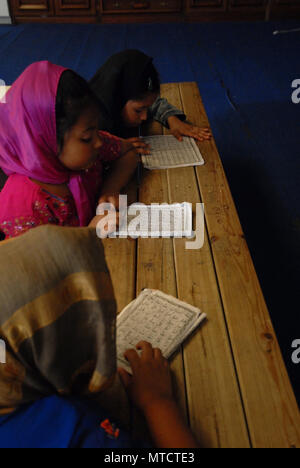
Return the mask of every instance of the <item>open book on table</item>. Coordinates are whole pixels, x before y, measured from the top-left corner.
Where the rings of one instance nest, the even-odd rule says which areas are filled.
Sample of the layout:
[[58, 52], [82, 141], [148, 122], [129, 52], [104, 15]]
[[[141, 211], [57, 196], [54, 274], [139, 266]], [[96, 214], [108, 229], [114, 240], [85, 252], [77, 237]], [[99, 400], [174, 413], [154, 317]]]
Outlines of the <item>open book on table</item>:
[[204, 160], [194, 139], [187, 137], [183, 137], [183, 141], [179, 141], [172, 135], [158, 135], [156, 136], [143, 137], [144, 142], [150, 145], [151, 154], [142, 156], [142, 160], [144, 167], [151, 170], [158, 169], [164, 169], [180, 167], [197, 166], [204, 164]]
[[138, 297], [133, 301], [121, 312], [117, 318], [117, 352], [118, 366], [124, 368], [131, 373], [131, 369], [123, 355], [127, 349], [134, 348], [139, 341], [147, 341], [151, 343], [154, 348], [160, 348], [165, 359], [169, 359], [185, 340], [202, 322], [207, 316], [197, 308], [179, 300], [158, 290], [144, 289]]

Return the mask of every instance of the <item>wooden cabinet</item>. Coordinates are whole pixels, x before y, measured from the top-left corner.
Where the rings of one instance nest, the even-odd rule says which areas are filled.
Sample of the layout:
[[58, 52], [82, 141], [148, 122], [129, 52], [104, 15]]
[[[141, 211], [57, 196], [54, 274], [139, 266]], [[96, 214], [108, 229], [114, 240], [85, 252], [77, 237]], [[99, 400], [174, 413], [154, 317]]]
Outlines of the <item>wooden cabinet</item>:
[[25, 21], [26, 17], [43, 19], [50, 18], [55, 22], [55, 17], [73, 17], [96, 16], [97, 14], [96, 5], [98, 0], [10, 0], [11, 11], [15, 19], [23, 18]]
[[226, 9], [226, 0], [191, 0], [189, 5], [191, 10], [197, 11], [198, 10], [209, 7], [215, 8], [219, 8]]
[[186, 10], [186, 16], [189, 21], [193, 22], [202, 21], [216, 21], [223, 20], [226, 14], [227, 6], [227, 0], [188, 0]]
[[217, 19], [221, 16], [226, 13], [227, 5], [227, 0], [189, 0], [187, 8], [187, 13], [188, 17], [190, 17], [192, 21], [196, 21], [210, 19], [212, 20]]
[[275, 0], [275, 5], [287, 5], [296, 6], [300, 6], [300, 0]]
[[228, 10], [229, 12], [238, 13], [238, 12], [243, 13], [248, 12], [253, 14], [257, 13], [258, 14], [260, 13], [262, 17], [262, 20], [265, 15], [268, 5], [269, 0], [229, 0]]
[[182, 0], [102, 0], [102, 9], [104, 14], [113, 13], [118, 13], [122, 12], [127, 13], [131, 13], [146, 12], [151, 13], [160, 12], [181, 11], [182, 4]]
[[272, 4], [270, 8], [270, 19], [278, 19], [295, 18], [299, 18], [300, 16], [300, 0], [272, 0]]
[[96, 0], [55, 0], [55, 11], [56, 15], [61, 16], [87, 16], [85, 15], [92, 16], [96, 16]]
[[232, 7], [264, 7], [266, 3], [266, 0], [230, 0], [230, 1], [229, 5]]
[[50, 22], [54, 23], [71, 22], [101, 23], [134, 22], [156, 22], [179, 21], [250, 20], [278, 19], [283, 18], [300, 18], [300, 0], [9, 0], [10, 8], [15, 22]]
[[12, 13], [14, 17], [22, 17], [41, 16], [39, 17], [45, 16], [45, 17], [54, 15], [54, 0], [11, 0], [10, 3]]
[[247, 19], [251, 19], [251, 15], [254, 13], [259, 13], [262, 20], [264, 16], [266, 8], [267, 0], [189, 0], [188, 11], [194, 18], [196, 20], [202, 17], [206, 11], [210, 15], [212, 19], [219, 17], [213, 15], [213, 13], [222, 17], [227, 16], [228, 18], [235, 19], [239, 17]]
[[139, 22], [158, 21], [165, 22], [163, 21], [182, 20], [181, 12], [184, 4], [184, 0], [100, 0], [100, 10], [99, 12], [102, 17], [102, 22], [128, 22], [129, 17], [133, 21]]

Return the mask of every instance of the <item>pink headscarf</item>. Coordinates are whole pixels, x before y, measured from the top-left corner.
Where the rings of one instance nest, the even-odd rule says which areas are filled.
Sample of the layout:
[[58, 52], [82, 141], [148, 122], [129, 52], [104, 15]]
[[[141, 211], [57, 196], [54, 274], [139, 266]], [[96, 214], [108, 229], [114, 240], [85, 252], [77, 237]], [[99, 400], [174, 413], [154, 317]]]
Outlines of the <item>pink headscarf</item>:
[[6, 95], [6, 103], [0, 103], [0, 166], [7, 175], [20, 174], [37, 180], [43, 183], [54, 184], [67, 184], [74, 198], [81, 226], [86, 226], [93, 216], [92, 206], [83, 182], [82, 173], [70, 171], [61, 164], [58, 158], [58, 151], [56, 129], [56, 115], [55, 111], [57, 88], [62, 74], [66, 69], [46, 61], [31, 64], [13, 84]]

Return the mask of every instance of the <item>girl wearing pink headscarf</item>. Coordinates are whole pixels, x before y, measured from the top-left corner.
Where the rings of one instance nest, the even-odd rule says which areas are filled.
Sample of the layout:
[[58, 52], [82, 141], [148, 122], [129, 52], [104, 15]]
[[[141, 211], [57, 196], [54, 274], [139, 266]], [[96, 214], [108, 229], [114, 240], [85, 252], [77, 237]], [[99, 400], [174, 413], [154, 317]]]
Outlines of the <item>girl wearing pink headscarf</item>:
[[[15, 237], [34, 227], [45, 224], [54, 224], [64, 226], [80, 226], [95, 225], [98, 219], [95, 215], [97, 200], [101, 194], [99, 202], [115, 200], [120, 191], [127, 183], [137, 166], [138, 158], [135, 152], [122, 140], [98, 129], [101, 107], [85, 80], [72, 71], [45, 61], [31, 64], [15, 82], [6, 95], [6, 102], [0, 104], [0, 167], [9, 177], [0, 195], [0, 229], [7, 238]], [[103, 181], [103, 166], [105, 162], [113, 163], [109, 176]]]

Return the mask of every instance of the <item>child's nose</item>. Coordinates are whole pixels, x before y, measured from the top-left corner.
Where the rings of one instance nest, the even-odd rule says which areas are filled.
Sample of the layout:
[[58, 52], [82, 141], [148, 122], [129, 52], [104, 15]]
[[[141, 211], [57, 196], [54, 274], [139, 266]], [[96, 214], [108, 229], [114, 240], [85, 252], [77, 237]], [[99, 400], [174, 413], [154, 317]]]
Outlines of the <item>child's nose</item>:
[[141, 116], [141, 120], [144, 121], [148, 120], [147, 119], [147, 115], [148, 117], [147, 111], [143, 111], [145, 112], [142, 112]]
[[100, 135], [97, 132], [97, 138], [96, 136], [95, 144], [94, 146], [96, 150], [100, 149], [100, 147], [101, 147], [103, 143]]

